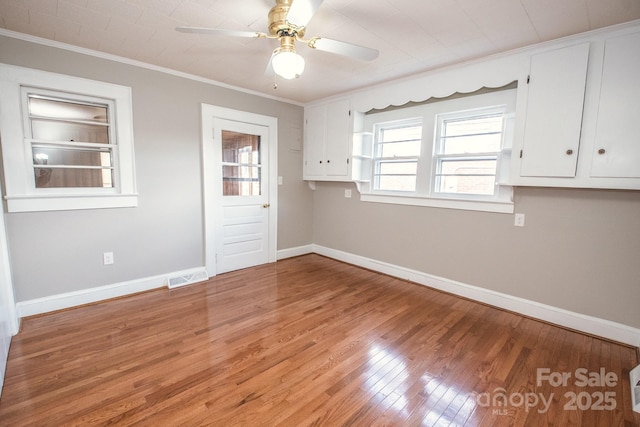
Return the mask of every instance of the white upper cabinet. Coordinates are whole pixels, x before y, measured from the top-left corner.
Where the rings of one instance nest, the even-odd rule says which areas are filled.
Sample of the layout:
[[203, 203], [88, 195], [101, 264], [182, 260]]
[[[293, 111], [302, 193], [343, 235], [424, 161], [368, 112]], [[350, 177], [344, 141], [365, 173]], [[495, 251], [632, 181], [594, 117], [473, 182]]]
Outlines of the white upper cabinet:
[[303, 146], [304, 152], [304, 178], [313, 177], [319, 177], [325, 174], [325, 139], [326, 106], [321, 105], [305, 108], [304, 140]]
[[518, 91], [525, 107], [517, 112], [517, 119], [520, 123], [521, 133], [514, 141], [514, 155], [512, 159], [512, 184], [518, 186], [629, 189], [640, 189], [640, 81], [638, 77], [640, 68], [640, 32], [636, 26], [613, 32], [601, 32], [585, 43], [531, 55], [530, 84]]
[[505, 150], [506, 164], [501, 166], [510, 172], [501, 184], [516, 186], [567, 187], [578, 188], [627, 189], [640, 190], [640, 70], [640, 20], [630, 23], [574, 36], [462, 65], [434, 71], [357, 91], [341, 99], [314, 104], [305, 108], [304, 179], [311, 181], [348, 181], [367, 186], [371, 173], [371, 130], [362, 128], [359, 118], [367, 111], [449, 96], [456, 93], [471, 93], [481, 88], [500, 88], [518, 81], [513, 147]]
[[351, 167], [351, 151], [353, 134], [350, 107], [350, 101], [346, 99], [308, 107], [305, 110], [304, 166], [303, 173], [305, 180], [328, 181], [351, 181], [350, 173]]
[[612, 38], [605, 41], [605, 45], [601, 87], [597, 120], [594, 149], [592, 154], [591, 177], [640, 178], [640, 32]]
[[523, 144], [521, 155], [520, 175], [531, 177], [575, 177], [578, 156], [589, 51], [589, 43], [578, 45], [532, 55], [528, 86], [527, 108]]

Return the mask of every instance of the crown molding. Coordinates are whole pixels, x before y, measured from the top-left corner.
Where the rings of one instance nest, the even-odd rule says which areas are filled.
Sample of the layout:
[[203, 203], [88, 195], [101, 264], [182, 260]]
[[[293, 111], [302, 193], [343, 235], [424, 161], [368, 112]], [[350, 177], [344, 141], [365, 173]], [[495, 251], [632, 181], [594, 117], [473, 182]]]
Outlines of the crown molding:
[[14, 31], [0, 28], [0, 36], [3, 36], [50, 47], [61, 49], [72, 52], [133, 66], [163, 73], [211, 85], [240, 92], [251, 95], [299, 106], [304, 106], [304, 104], [293, 100], [274, 96], [240, 87], [231, 85], [218, 81], [187, 73], [147, 63], [140, 61], [90, 49], [53, 40], [43, 38]]

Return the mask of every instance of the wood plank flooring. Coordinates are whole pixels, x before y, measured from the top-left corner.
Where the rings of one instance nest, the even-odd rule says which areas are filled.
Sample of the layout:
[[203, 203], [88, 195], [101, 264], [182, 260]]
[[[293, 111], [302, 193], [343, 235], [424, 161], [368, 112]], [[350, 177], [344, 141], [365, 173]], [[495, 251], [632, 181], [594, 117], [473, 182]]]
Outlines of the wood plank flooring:
[[[581, 334], [315, 255], [309, 255], [218, 276], [207, 282], [173, 290], [164, 289], [23, 320], [22, 330], [12, 341], [0, 411], [0, 426], [140, 425], [145, 426], [419, 426], [546, 426], [639, 426], [639, 415], [631, 411], [628, 371], [638, 363], [636, 349]], [[580, 367], [588, 374], [605, 372], [616, 377], [615, 385], [580, 385]], [[565, 385], [552, 381], [567, 372], [571, 376]], [[537, 370], [547, 368], [551, 381], [539, 376]]]

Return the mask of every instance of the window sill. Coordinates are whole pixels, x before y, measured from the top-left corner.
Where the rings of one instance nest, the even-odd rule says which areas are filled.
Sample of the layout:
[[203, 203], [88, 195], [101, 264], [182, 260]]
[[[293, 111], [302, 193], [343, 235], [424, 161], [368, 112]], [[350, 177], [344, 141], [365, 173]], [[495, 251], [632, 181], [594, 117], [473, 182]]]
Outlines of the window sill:
[[512, 214], [514, 211], [514, 205], [512, 201], [507, 202], [495, 201], [463, 200], [457, 199], [438, 198], [396, 195], [387, 195], [366, 193], [361, 195], [360, 201], [368, 202], [420, 206], [453, 209], [477, 211]]
[[53, 196], [49, 195], [43, 196], [6, 196], [8, 213], [44, 211], [55, 211], [85, 209], [122, 208], [137, 206], [137, 194], [117, 194], [113, 195], [97, 195]]

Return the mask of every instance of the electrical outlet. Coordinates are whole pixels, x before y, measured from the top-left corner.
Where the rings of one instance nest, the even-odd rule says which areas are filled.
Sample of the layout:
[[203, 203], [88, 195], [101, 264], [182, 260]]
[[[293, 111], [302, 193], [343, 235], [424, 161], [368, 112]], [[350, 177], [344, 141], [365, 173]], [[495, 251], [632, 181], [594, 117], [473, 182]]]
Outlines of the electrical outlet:
[[351, 198], [352, 196], [352, 190], [350, 189], [345, 189], [345, 198]]
[[525, 214], [523, 213], [516, 213], [515, 216], [514, 222], [514, 226], [523, 227], [525, 226]]
[[103, 253], [103, 264], [106, 265], [110, 265], [114, 264], [114, 257], [113, 252], [107, 252]]

